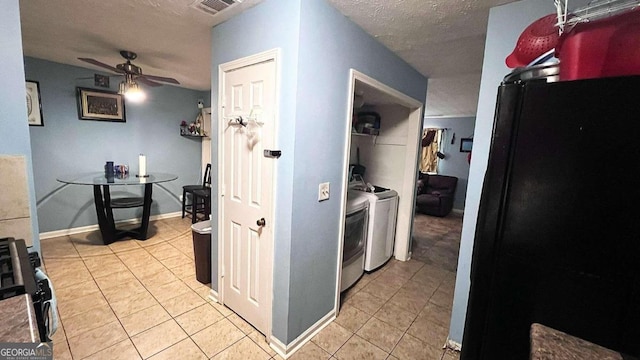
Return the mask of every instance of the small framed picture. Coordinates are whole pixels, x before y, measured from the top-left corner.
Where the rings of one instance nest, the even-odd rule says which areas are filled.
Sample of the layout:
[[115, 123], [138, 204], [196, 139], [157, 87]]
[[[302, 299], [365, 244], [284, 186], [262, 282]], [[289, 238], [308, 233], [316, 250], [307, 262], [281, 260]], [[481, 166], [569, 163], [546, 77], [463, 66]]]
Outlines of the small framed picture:
[[98, 87], [109, 88], [110, 86], [110, 80], [109, 76], [97, 74], [94, 74], [94, 85]]
[[26, 100], [27, 104], [28, 124], [31, 126], [44, 126], [43, 121], [42, 109], [39, 86], [39, 82], [27, 80], [26, 83]]
[[82, 88], [77, 88], [78, 111], [78, 115], [81, 120], [97, 120], [117, 122], [126, 122], [125, 107], [123, 96], [114, 92], [94, 89]]
[[473, 138], [461, 138], [460, 145], [460, 152], [471, 152], [472, 150], [473, 142]]

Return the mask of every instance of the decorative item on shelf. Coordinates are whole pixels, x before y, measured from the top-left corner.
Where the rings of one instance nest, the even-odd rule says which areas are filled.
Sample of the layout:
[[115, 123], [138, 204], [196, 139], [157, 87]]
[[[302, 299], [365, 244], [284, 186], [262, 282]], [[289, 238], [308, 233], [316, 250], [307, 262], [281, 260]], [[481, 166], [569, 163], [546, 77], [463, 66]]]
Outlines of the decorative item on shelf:
[[195, 124], [196, 130], [196, 135], [202, 135], [202, 125], [199, 119], [197, 119]]
[[[189, 123], [188, 124], [186, 120], [182, 120], [180, 125], [181, 129], [180, 134], [186, 137], [194, 137], [203, 138], [207, 137], [207, 133], [205, 130], [205, 119], [203, 113], [203, 111], [199, 111], [196, 117], [193, 122]], [[199, 102], [199, 106], [202, 104]]]
[[206, 136], [206, 134], [204, 130], [204, 121], [203, 117], [202, 112], [199, 112], [197, 116], [195, 121], [196, 127], [197, 135], [202, 136]]

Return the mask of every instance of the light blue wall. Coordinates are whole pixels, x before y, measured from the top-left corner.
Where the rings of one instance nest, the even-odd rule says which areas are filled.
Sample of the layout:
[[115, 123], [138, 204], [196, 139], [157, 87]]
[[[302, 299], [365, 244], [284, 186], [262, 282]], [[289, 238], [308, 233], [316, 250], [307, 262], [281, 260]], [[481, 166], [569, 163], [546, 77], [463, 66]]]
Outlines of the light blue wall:
[[[469, 171], [468, 153], [464, 152], [460, 152], [460, 139], [473, 136], [475, 124], [475, 117], [459, 117], [431, 118], [427, 117], [424, 121], [424, 128], [428, 128], [432, 127], [439, 128], [447, 128], [447, 138], [442, 151], [446, 157], [439, 160], [438, 167], [438, 174], [453, 176], [459, 178], [454, 197], [454, 209], [464, 210]], [[455, 140], [454, 144], [449, 143], [453, 134], [455, 134]]]
[[[346, 151], [345, 144], [346, 119], [349, 84], [349, 70], [353, 68], [421, 102], [426, 98], [427, 79], [366, 33], [324, 0], [303, 0], [301, 9], [298, 89], [298, 102], [296, 118], [293, 214], [291, 241], [291, 276], [288, 343], [293, 340], [322, 317], [333, 309], [335, 299], [337, 258], [341, 220], [340, 215], [342, 194], [343, 158]], [[321, 182], [330, 182], [333, 196], [327, 201], [317, 202], [317, 188]]]
[[[274, 48], [281, 48], [281, 71], [280, 113], [277, 136], [279, 149], [283, 150], [283, 156], [277, 160], [277, 187], [275, 196], [274, 281], [272, 334], [278, 339], [288, 344], [333, 309], [335, 299], [337, 258], [339, 240], [341, 186], [349, 80], [348, 73], [350, 68], [355, 68], [421, 101], [426, 97], [426, 79], [352, 23], [323, 0], [284, 1], [278, 0], [266, 0], [255, 7], [213, 29], [212, 88], [218, 88], [218, 64]], [[331, 200], [317, 203], [317, 185], [328, 180], [332, 186]], [[213, 98], [212, 105], [217, 107], [217, 99]]]
[[[147, 168], [149, 172], [164, 172], [178, 174], [178, 180], [154, 186], [152, 215], [180, 211], [179, 197], [182, 193], [181, 185], [201, 183], [200, 168], [201, 140], [179, 136], [179, 124], [181, 120], [193, 121], [198, 113], [197, 100], [210, 98], [209, 92], [190, 90], [167, 85], [155, 88], [144, 88], [148, 98], [141, 104], [126, 102], [126, 123], [83, 120], [78, 120], [76, 93], [76, 86], [93, 88], [93, 70], [27, 57], [25, 61], [26, 79], [39, 81], [44, 122], [44, 127], [30, 127], [39, 223], [43, 232], [97, 224], [92, 188], [88, 186], [69, 185], [63, 188], [56, 178], [65, 174], [102, 171], [106, 161], [128, 164], [133, 174], [137, 170], [139, 153], [147, 155]], [[113, 212], [117, 220], [138, 217], [141, 209], [124, 209]], [[111, 190], [116, 195], [126, 192], [141, 194], [142, 186], [131, 186]], [[120, 78], [111, 77], [111, 87], [114, 92]]]
[[[526, 27], [534, 21], [541, 17], [551, 13], [555, 13], [555, 8], [551, 1], [524, 0], [491, 9], [488, 23], [483, 66], [474, 138], [473, 155], [470, 169], [461, 240], [449, 338], [461, 344], [463, 334], [470, 283], [470, 269], [478, 210], [484, 177], [487, 166], [488, 157], [493, 125], [497, 92], [498, 87], [504, 76], [512, 70], [505, 66], [505, 59], [513, 50], [519, 36]], [[576, 0], [570, 4], [573, 9], [588, 0]]]
[[[276, 162], [276, 175], [278, 188], [275, 195], [273, 294], [273, 314], [272, 332], [274, 336], [282, 341], [287, 340], [287, 327], [289, 314], [290, 250], [293, 192], [293, 174], [297, 95], [296, 91], [300, 6], [299, 1], [266, 0], [258, 5], [227, 21], [213, 28], [212, 33], [212, 88], [214, 95], [218, 88], [218, 66], [226, 62], [276, 48], [281, 49], [280, 68], [280, 84], [279, 115], [277, 133], [277, 144], [283, 155]], [[212, 243], [212, 287], [217, 290], [217, 243], [214, 239]], [[218, 170], [215, 166], [212, 172], [212, 188], [214, 192], [218, 187]], [[212, 111], [212, 133], [218, 134], [217, 111]], [[211, 96], [212, 109], [217, 109], [218, 104], [217, 96]], [[212, 159], [218, 159], [217, 146], [212, 146]], [[218, 196], [212, 196], [212, 207], [216, 212]], [[212, 233], [216, 235], [218, 226], [217, 221], [212, 221]], [[217, 143], [217, 138], [213, 138], [213, 143]]]
[[31, 153], [25, 94], [25, 82], [22, 52], [22, 43], [20, 23], [19, 4], [18, 0], [5, 0], [0, 2], [0, 50], [1, 54], [0, 61], [0, 78], [2, 85], [0, 89], [0, 154], [25, 155], [27, 163], [27, 172], [32, 228], [33, 243], [39, 252], [40, 247], [38, 221], [36, 210], [36, 201], [34, 185], [33, 165], [31, 159]]

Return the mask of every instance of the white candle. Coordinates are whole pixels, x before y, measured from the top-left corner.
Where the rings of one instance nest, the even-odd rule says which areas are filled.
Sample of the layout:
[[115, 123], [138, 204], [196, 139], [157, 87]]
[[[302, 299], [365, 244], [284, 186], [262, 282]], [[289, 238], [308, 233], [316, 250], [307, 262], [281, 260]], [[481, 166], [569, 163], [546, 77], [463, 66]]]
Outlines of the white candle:
[[142, 154], [140, 154], [139, 157], [139, 176], [146, 176], [146, 156], [145, 156]]

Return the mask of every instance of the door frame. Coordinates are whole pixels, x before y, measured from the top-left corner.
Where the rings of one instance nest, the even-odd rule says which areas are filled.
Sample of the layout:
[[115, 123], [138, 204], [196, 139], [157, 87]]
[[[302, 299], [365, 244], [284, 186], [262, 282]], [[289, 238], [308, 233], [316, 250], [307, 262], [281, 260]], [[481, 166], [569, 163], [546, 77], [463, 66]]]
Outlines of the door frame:
[[337, 266], [336, 291], [335, 309], [337, 317], [340, 307], [340, 282], [342, 274], [343, 243], [348, 185], [348, 169], [350, 161], [353, 103], [356, 81], [364, 83], [394, 98], [399, 105], [409, 108], [406, 155], [415, 154], [405, 158], [405, 165], [403, 187], [399, 191], [399, 203], [397, 223], [403, 222], [406, 226], [402, 227], [396, 226], [396, 238], [394, 246], [394, 257], [399, 260], [406, 261], [411, 257], [410, 249], [413, 230], [413, 215], [415, 207], [415, 196], [420, 147], [419, 146], [423, 123], [422, 110], [424, 106], [424, 102], [419, 101], [369, 76], [354, 69], [350, 69], [346, 119], [345, 124], [345, 138], [343, 164], [342, 187], [343, 195], [341, 201], [341, 217], [339, 233], [339, 246]]
[[[211, 162], [211, 154], [212, 132], [211, 134], [212, 127], [211, 120], [212, 111], [211, 107], [207, 107], [199, 110], [203, 117], [203, 130], [208, 136], [201, 138], [201, 174], [200, 178], [203, 178], [205, 173], [206, 165]], [[206, 163], [205, 159], [207, 152], [207, 146], [208, 147], [209, 161]]]
[[[218, 302], [224, 305], [224, 210], [224, 196], [225, 192], [224, 183], [224, 146], [223, 139], [226, 128], [222, 108], [224, 101], [224, 79], [225, 73], [268, 61], [274, 61], [275, 69], [275, 77], [273, 121], [273, 128], [274, 144], [278, 144], [278, 126], [280, 99], [280, 77], [281, 71], [280, 64], [280, 49], [276, 48], [223, 63], [218, 66], [218, 104], [217, 108], [218, 134], [218, 182], [218, 200], [217, 215], [218, 227], [217, 231], [218, 245]], [[273, 281], [275, 230], [276, 218], [275, 211], [277, 180], [277, 161], [274, 162], [272, 185], [272, 201], [268, 215], [273, 225], [272, 230], [272, 240], [266, 258], [270, 261], [271, 274], [264, 279], [268, 282], [269, 295], [265, 307], [269, 311], [267, 327], [264, 334], [268, 343], [271, 339], [273, 302]]]

